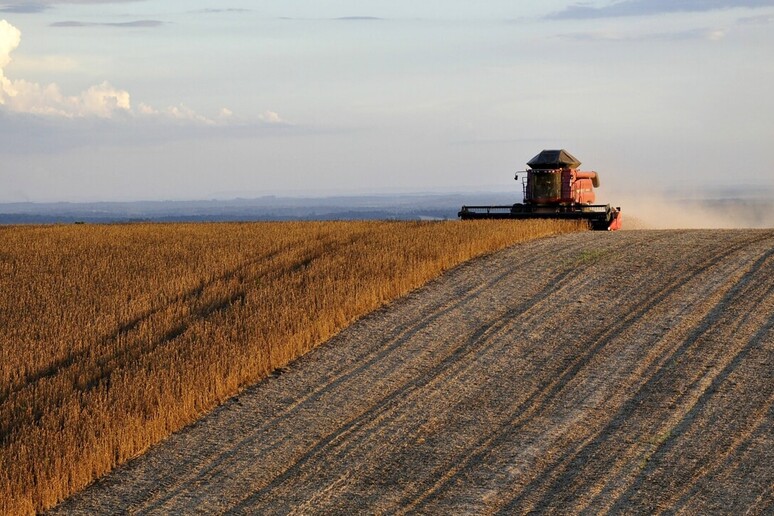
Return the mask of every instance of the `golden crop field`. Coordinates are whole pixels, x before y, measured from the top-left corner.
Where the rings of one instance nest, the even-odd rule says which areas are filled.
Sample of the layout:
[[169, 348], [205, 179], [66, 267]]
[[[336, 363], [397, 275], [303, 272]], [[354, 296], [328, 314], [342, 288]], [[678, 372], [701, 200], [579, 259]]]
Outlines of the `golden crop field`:
[[493, 221], [455, 222], [310, 222], [288, 223], [91, 225], [0, 227], [0, 514], [42, 511], [201, 416], [219, 403], [320, 344], [363, 315], [416, 288], [463, 261], [527, 239], [582, 229], [582, 224], [556, 221]]

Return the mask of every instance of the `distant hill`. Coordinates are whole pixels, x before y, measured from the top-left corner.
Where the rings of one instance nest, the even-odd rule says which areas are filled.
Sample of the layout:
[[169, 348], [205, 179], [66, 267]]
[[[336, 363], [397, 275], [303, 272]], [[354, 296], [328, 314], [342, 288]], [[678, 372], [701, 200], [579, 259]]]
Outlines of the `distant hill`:
[[[213, 200], [65, 203], [0, 203], [0, 224], [111, 223], [134, 222], [255, 221], [331, 220], [455, 220], [461, 205], [508, 205], [521, 201], [521, 195], [510, 191], [503, 193], [486, 192], [435, 194], [409, 194], [315, 197], [287, 197], [267, 196], [249, 199]], [[623, 209], [624, 229], [665, 228], [774, 228], [774, 191], [766, 190], [757, 192], [757, 196], [746, 190], [738, 192], [727, 192], [725, 197], [713, 192], [675, 192], [655, 194], [625, 193], [603, 195], [602, 202], [610, 201]]]
[[59, 223], [90, 222], [99, 223], [149, 221], [168, 222], [211, 221], [302, 220], [366, 220], [383, 219], [406, 220], [455, 219], [462, 204], [512, 204], [518, 200], [513, 193], [503, 194], [482, 193], [478, 194], [433, 194], [329, 197], [320, 198], [284, 197], [269, 196], [251, 199], [214, 200], [68, 203], [18, 203], [0, 204], [0, 224]]

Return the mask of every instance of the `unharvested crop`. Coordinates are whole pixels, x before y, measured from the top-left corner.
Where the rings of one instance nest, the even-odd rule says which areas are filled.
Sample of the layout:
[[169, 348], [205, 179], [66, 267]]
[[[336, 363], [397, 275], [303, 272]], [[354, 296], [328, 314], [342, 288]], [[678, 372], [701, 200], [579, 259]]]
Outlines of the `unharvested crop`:
[[578, 224], [551, 221], [434, 223], [356, 222], [16, 227], [0, 228], [0, 513], [28, 513], [45, 509], [194, 420], [230, 396], [321, 343], [359, 317], [408, 292], [463, 261], [526, 239], [581, 229]]

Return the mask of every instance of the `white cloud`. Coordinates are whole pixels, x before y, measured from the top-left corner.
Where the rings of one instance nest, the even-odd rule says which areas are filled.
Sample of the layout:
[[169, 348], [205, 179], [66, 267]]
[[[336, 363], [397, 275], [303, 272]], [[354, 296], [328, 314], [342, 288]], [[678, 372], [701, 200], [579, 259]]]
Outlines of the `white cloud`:
[[131, 111], [130, 95], [127, 91], [115, 88], [107, 82], [92, 86], [78, 95], [70, 96], [63, 94], [55, 83], [44, 85], [22, 79], [11, 79], [5, 76], [4, 69], [11, 61], [11, 54], [18, 46], [21, 40], [21, 32], [5, 20], [0, 20], [0, 105], [12, 112], [65, 117], [92, 117], [109, 118], [118, 113]]
[[278, 113], [271, 111], [266, 111], [261, 115], [260, 114], [259, 119], [264, 122], [272, 124], [281, 124], [285, 122]]
[[21, 32], [15, 27], [10, 24], [5, 20], [0, 20], [0, 70], [10, 63], [10, 53], [17, 48], [20, 42]]
[[[4, 70], [11, 61], [11, 54], [19, 46], [22, 32], [5, 20], [0, 20], [0, 107], [6, 112], [68, 118], [98, 118], [107, 119], [119, 117], [160, 117], [170, 120], [207, 125], [216, 125], [229, 119], [234, 114], [229, 110], [221, 111], [216, 121], [199, 114], [192, 109], [182, 104], [161, 109], [157, 109], [145, 103], [140, 103], [134, 108], [128, 91], [113, 86], [107, 81], [92, 86], [77, 95], [65, 95], [56, 83], [45, 85], [21, 79], [12, 79], [5, 76]], [[275, 112], [267, 112], [260, 119], [268, 123], [279, 123], [283, 121]]]
[[209, 125], [210, 124], [216, 124], [213, 120], [198, 114], [193, 110], [182, 104], [178, 106], [171, 106], [165, 109], [162, 113], [169, 117], [177, 120], [197, 122]]
[[146, 104], [141, 102], [138, 106], [138, 111], [141, 115], [150, 116], [158, 115], [160, 113], [154, 108]]

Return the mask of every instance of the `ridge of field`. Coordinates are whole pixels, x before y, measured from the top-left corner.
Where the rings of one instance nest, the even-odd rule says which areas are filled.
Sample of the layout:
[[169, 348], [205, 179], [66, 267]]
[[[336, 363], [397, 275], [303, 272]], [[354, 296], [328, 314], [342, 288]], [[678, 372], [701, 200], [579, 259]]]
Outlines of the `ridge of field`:
[[249, 389], [56, 508], [53, 514], [544, 514], [773, 514], [774, 498], [774, 230], [714, 231], [596, 232], [570, 234], [527, 242], [464, 264], [391, 305], [366, 316], [284, 370]]
[[0, 396], [0, 514], [42, 511], [191, 422], [224, 400], [326, 340], [359, 317], [416, 288], [463, 261], [527, 239], [582, 229], [580, 224], [551, 221], [484, 223], [383, 221], [221, 224], [0, 227]]

